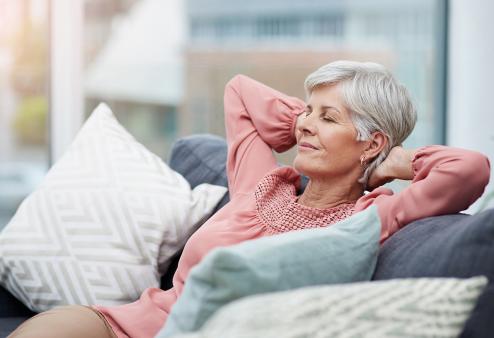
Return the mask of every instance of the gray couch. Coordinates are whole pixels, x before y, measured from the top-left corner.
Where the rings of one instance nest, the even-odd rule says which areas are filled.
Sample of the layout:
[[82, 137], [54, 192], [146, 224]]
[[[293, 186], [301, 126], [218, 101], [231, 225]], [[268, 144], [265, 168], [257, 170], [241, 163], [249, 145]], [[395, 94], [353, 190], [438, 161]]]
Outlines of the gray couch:
[[[413, 277], [456, 277], [465, 278], [485, 274], [489, 279], [489, 284], [480, 297], [470, 317], [464, 327], [461, 337], [489, 338], [494, 337], [494, 278], [494, 210], [489, 210], [473, 216], [461, 214], [438, 216], [413, 222], [392, 236], [381, 248], [373, 280]], [[225, 168], [226, 154], [226, 145], [223, 139], [209, 135], [197, 135], [182, 139], [175, 143], [169, 163], [171, 167], [182, 174], [188, 180], [192, 187], [205, 182], [222, 185], [227, 185]], [[19, 323], [34, 314], [4, 289], [0, 287], [0, 337], [6, 337]], [[178, 255], [172, 265], [162, 279], [161, 284], [163, 289], [170, 288], [171, 278], [178, 262]], [[215, 209], [219, 209], [229, 201], [227, 194]]]

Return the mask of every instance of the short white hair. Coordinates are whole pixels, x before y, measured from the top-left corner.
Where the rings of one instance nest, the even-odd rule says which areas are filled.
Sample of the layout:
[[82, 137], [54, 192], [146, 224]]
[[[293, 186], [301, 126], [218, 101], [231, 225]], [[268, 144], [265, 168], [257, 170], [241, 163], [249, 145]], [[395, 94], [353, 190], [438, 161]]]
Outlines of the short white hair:
[[348, 61], [336, 61], [325, 65], [308, 75], [305, 81], [305, 88], [308, 98], [313, 90], [319, 87], [339, 84], [343, 98], [357, 132], [357, 140], [368, 140], [373, 132], [379, 131], [386, 135], [388, 142], [386, 148], [376, 157], [368, 162], [363, 174], [359, 181], [366, 189], [369, 178], [373, 171], [387, 156], [393, 147], [401, 144], [411, 133], [415, 125], [417, 117], [416, 111], [406, 87], [398, 82], [385, 67], [377, 63]]

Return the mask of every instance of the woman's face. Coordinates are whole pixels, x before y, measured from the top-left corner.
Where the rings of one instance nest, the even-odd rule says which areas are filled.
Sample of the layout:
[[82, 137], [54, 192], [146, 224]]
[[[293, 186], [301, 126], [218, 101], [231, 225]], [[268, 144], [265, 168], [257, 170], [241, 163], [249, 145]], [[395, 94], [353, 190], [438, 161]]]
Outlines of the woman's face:
[[357, 132], [351, 120], [350, 115], [343, 102], [339, 85], [318, 87], [313, 91], [307, 103], [306, 111], [297, 118], [296, 135], [298, 149], [294, 164], [295, 169], [312, 179], [337, 178], [352, 175], [358, 178], [362, 173], [360, 158], [364, 150], [365, 142], [357, 141]]

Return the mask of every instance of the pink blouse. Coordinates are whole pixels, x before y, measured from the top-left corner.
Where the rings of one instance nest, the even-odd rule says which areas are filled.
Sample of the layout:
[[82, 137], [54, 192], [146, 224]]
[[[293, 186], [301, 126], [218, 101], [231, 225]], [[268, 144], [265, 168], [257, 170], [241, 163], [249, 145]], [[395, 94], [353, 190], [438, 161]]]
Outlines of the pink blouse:
[[291, 167], [278, 167], [272, 151], [283, 152], [295, 145], [294, 129], [297, 117], [305, 106], [303, 101], [283, 94], [243, 75], [237, 75], [226, 85], [224, 101], [228, 148], [227, 169], [229, 190], [231, 201], [195, 232], [186, 244], [173, 279], [173, 288], [165, 291], [155, 288], [145, 290], [138, 301], [125, 305], [112, 307], [93, 306], [104, 315], [119, 338], [126, 337], [139, 338], [154, 337], [164, 324], [173, 305], [182, 292], [188, 273], [211, 249], [221, 246], [227, 246], [268, 235], [299, 229], [323, 226], [339, 221], [373, 204], [377, 205], [382, 224], [381, 237], [382, 242], [400, 228], [413, 221], [424, 217], [458, 212], [465, 209], [481, 196], [489, 180], [490, 168], [487, 158], [476, 152], [442, 146], [431, 146], [419, 149], [416, 153], [413, 162], [414, 177], [411, 185], [398, 194], [384, 187], [380, 187], [363, 196], [355, 204], [346, 204], [328, 209], [309, 208], [298, 204], [296, 191], [299, 186], [299, 174]]

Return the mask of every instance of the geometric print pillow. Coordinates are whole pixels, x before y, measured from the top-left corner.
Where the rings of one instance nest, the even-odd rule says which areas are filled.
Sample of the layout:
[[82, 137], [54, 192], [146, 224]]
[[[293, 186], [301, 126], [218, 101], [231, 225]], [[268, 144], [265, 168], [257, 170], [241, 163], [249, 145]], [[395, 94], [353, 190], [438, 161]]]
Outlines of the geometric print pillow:
[[59, 305], [80, 304], [117, 305], [135, 301], [147, 287], [159, 287], [159, 276], [165, 272], [171, 259], [183, 246], [190, 236], [226, 193], [226, 188], [207, 184], [201, 185], [192, 190], [186, 180], [138, 142], [118, 122], [108, 106], [100, 104], [87, 120], [66, 152], [50, 170], [38, 188], [24, 200], [11, 221], [0, 234], [0, 283], [33, 311], [40, 312]]
[[338, 338], [348, 337], [369, 338], [381, 338], [458, 337], [480, 294], [487, 284], [487, 278], [481, 276], [468, 279], [434, 278], [402, 279], [309, 287], [293, 290], [248, 297], [229, 304], [221, 309], [196, 333], [176, 335], [172, 338], [229, 338], [252, 337], [275, 338], [327, 337]]

